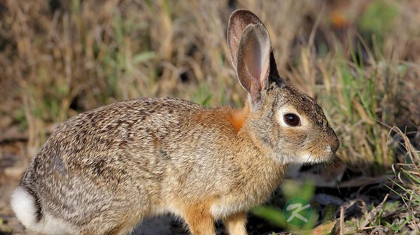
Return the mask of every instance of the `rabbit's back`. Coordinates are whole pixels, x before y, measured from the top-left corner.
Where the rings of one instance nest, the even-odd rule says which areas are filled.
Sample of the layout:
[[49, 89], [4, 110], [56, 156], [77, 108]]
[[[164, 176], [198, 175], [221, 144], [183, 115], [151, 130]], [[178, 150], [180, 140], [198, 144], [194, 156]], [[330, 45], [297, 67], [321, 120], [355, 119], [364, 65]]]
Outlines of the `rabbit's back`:
[[[193, 103], [177, 99], [164, 98], [162, 99], [144, 99], [114, 103], [76, 116], [61, 124], [52, 134], [35, 158], [28, 171], [41, 176], [55, 175], [59, 179], [74, 176], [81, 177], [82, 173], [93, 176], [94, 181], [105, 180], [107, 188], [114, 183], [116, 188], [123, 177], [130, 177], [131, 172], [127, 172], [132, 163], [138, 165], [155, 163], [168, 157], [164, 152], [158, 151], [161, 144], [167, 142], [168, 137], [173, 142], [182, 135], [191, 123], [184, 119], [203, 109], [203, 107]], [[156, 172], [146, 177], [157, 177]], [[30, 176], [23, 179], [30, 180]]]

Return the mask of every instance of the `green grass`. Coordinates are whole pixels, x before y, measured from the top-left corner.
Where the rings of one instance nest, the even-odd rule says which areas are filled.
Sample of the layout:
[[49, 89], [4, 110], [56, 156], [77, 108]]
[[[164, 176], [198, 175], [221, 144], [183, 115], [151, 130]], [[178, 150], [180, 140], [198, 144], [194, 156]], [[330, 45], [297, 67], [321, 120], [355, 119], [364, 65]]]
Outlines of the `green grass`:
[[[314, 228], [318, 220], [319, 216], [318, 211], [312, 206], [312, 215], [308, 222], [302, 226], [295, 226], [287, 222], [283, 214], [283, 208], [277, 208], [266, 206], [260, 206], [255, 208], [250, 212], [256, 215], [266, 219], [272, 223], [289, 231], [301, 231], [301, 233], [305, 233], [304, 231], [310, 232], [310, 229]], [[295, 181], [284, 181], [281, 186], [281, 192], [283, 196], [285, 202], [295, 198], [300, 198], [308, 202], [311, 202], [313, 195], [314, 197], [315, 187], [313, 182], [308, 181], [304, 183], [300, 183]]]

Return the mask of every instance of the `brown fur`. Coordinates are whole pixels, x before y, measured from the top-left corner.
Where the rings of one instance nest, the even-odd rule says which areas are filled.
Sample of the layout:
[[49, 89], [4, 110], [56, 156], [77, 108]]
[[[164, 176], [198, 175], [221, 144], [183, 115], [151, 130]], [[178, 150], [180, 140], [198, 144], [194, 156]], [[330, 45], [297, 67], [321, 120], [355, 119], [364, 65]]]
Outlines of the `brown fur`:
[[250, 111], [249, 105], [247, 101], [244, 108], [240, 110], [236, 110], [230, 111], [229, 120], [235, 130], [238, 131], [242, 128]]
[[212, 203], [213, 199], [204, 199], [206, 200], [195, 203], [188, 203], [183, 213], [185, 214], [185, 220], [191, 233], [195, 235], [215, 235], [214, 224], [214, 218], [210, 211], [210, 207]]
[[229, 234], [240, 235], [246, 235], [246, 225], [247, 217], [246, 213], [242, 213], [244, 212], [240, 213], [229, 216], [223, 220], [223, 223], [225, 224], [227, 231], [228, 229]]
[[[239, 110], [228, 107], [207, 108], [187, 101], [171, 98], [149, 98], [115, 103], [76, 116], [61, 124], [45, 143], [24, 174], [20, 186], [37, 199], [33, 207], [40, 212], [38, 224], [45, 223], [52, 218], [60, 219], [73, 229], [63, 230], [63, 234], [126, 234], [145, 217], [169, 212], [185, 220], [193, 235], [215, 235], [213, 220], [222, 218], [230, 234], [245, 235], [246, 212], [251, 208], [266, 201], [281, 181], [288, 164], [293, 162], [329, 160], [339, 146], [338, 139], [328, 123], [320, 108], [313, 99], [289, 86], [278, 76], [265, 28], [254, 14], [241, 10], [232, 14], [230, 29], [235, 31], [234, 36], [241, 38], [230, 39], [231, 54], [240, 69], [262, 66], [254, 69], [252, 76], [239, 77], [240, 82], [248, 92], [250, 98], [244, 109]], [[284, 112], [294, 112], [302, 118], [302, 125], [295, 127], [286, 126], [281, 119]], [[254, 56], [246, 58], [235, 55], [239, 50]], [[32, 229], [51, 234], [34, 225]], [[244, 29], [246, 36], [239, 36]], [[264, 59], [263, 64], [258, 61], [260, 57]]]

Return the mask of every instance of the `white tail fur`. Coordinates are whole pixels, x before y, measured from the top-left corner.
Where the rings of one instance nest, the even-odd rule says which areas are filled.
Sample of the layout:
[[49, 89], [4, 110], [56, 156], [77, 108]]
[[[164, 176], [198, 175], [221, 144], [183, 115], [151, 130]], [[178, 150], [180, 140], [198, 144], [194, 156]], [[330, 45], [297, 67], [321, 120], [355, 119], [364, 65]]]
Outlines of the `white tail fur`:
[[28, 191], [21, 187], [18, 187], [14, 192], [11, 199], [11, 206], [14, 212], [19, 220], [27, 229], [35, 231], [41, 233], [59, 235], [64, 235], [71, 234], [75, 232], [74, 228], [68, 223], [58, 218], [56, 218], [44, 212], [41, 221], [37, 222], [37, 211], [35, 199]]
[[35, 198], [28, 192], [23, 188], [22, 187], [18, 187], [13, 193], [11, 200], [11, 206], [17, 217], [25, 227], [30, 228], [34, 227], [36, 224], [36, 210]]

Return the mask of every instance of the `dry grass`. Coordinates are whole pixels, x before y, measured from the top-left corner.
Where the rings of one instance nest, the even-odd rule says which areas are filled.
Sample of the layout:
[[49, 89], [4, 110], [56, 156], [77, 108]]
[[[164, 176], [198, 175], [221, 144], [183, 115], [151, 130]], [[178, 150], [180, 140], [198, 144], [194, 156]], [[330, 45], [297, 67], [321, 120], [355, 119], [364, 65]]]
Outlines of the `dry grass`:
[[[106, 104], [121, 100], [157, 96], [176, 96], [206, 105], [243, 105], [245, 95], [235, 78], [226, 43], [226, 26], [230, 12], [236, 8], [247, 8], [259, 15], [269, 30], [280, 74], [294, 85], [317, 99], [340, 138], [342, 144], [338, 156], [351, 169], [366, 175], [379, 175], [389, 171], [394, 163], [407, 164], [406, 153], [420, 147], [420, 88], [420, 4], [415, 0], [361, 0], [349, 1], [327, 0], [318, 1], [306, 0], [259, 1], [255, 0], [218, 1], [120, 0], [95, 1], [65, 0], [9, 0], [0, 4], [0, 134], [16, 127], [28, 138], [26, 156], [33, 157], [47, 137], [49, 127], [79, 113]], [[410, 172], [417, 171], [418, 155], [411, 164]], [[388, 135], [392, 127], [399, 127], [403, 132]], [[408, 149], [399, 143], [403, 138], [412, 144]]]

